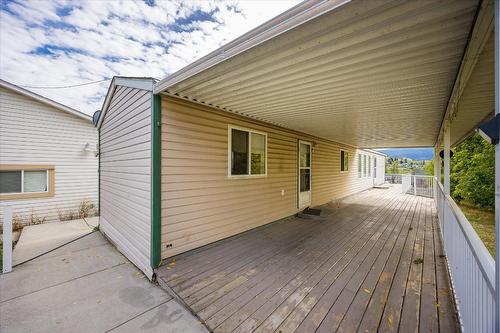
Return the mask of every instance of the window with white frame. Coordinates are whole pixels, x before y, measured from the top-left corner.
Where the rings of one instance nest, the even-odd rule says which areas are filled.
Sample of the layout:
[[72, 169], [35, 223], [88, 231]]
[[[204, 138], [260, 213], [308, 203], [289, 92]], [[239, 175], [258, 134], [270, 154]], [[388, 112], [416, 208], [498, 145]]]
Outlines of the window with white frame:
[[366, 177], [367, 175], [367, 156], [365, 155], [363, 155], [363, 177]]
[[368, 177], [371, 177], [371, 156], [368, 156]]
[[262, 176], [267, 175], [267, 135], [268, 134], [247, 129], [229, 126], [229, 176], [233, 177], [244, 176]]
[[49, 192], [48, 183], [49, 185], [48, 176], [48, 169], [44, 170], [0, 170], [0, 194], [8, 194], [31, 193], [35, 192], [38, 193]]
[[358, 178], [361, 178], [362, 174], [362, 159], [361, 154], [358, 154]]
[[349, 167], [349, 156], [348, 152], [341, 150], [340, 160], [341, 164], [341, 171], [348, 171]]

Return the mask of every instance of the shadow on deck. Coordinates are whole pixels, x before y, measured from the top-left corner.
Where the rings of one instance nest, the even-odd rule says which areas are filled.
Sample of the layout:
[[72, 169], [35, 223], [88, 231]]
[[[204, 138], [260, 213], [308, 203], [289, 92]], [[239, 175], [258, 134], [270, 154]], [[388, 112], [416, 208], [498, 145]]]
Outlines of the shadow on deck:
[[459, 331], [445, 261], [443, 255], [435, 207], [432, 199], [401, 194], [398, 186], [387, 189], [374, 189], [346, 198], [339, 203], [323, 205], [323, 217], [314, 219], [295, 218], [271, 224], [194, 251], [175, 257], [175, 263], [158, 268], [157, 275], [160, 284], [173, 293], [214, 332], [358, 332], [393, 331], [450, 332]]

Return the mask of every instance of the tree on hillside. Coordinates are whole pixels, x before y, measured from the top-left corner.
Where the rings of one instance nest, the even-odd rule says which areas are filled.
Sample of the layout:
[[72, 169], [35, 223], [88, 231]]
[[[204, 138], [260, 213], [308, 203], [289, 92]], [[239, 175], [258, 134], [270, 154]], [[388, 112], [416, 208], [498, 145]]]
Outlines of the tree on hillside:
[[451, 175], [450, 183], [452, 196], [456, 201], [483, 208], [493, 209], [494, 205], [494, 145], [488, 144], [479, 134], [475, 134], [465, 140], [454, 150], [454, 154], [451, 160]]
[[399, 161], [397, 159], [393, 159], [391, 162], [386, 164], [386, 173], [389, 174], [400, 174], [401, 172]]
[[433, 176], [434, 174], [434, 161], [432, 160], [427, 160], [423, 162], [425, 163], [424, 164], [423, 168], [425, 175], [428, 175]]

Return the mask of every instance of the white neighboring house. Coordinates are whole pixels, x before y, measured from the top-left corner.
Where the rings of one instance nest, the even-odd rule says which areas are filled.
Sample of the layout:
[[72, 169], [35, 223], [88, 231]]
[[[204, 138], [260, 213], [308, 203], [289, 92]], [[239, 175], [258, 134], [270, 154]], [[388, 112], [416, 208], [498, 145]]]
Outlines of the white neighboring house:
[[14, 219], [23, 224], [34, 222], [51, 222], [60, 220], [60, 214], [70, 215], [77, 212], [82, 201], [94, 205], [96, 211], [98, 206], [98, 160], [96, 156], [98, 133], [94, 127], [90, 116], [0, 79], [0, 222], [3, 222], [3, 212], [6, 205], [12, 206]]

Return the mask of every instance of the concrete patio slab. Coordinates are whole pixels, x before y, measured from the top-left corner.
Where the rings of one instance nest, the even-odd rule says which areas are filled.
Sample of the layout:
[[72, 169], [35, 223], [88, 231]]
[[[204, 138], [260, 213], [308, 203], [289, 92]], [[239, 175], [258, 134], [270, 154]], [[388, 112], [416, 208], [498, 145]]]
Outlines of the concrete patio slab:
[[186, 310], [178, 303], [173, 299], [165, 303], [114, 329], [110, 332], [119, 333], [151, 332], [166, 332], [173, 333], [196, 332], [200, 333], [207, 332], [207, 330], [203, 324], [198, 321], [196, 325], [193, 325], [193, 319], [191, 314], [186, 312]]
[[11, 273], [0, 275], [0, 332], [107, 332], [116, 330], [122, 332], [208, 332], [195, 317], [156, 285], [151, 283], [138, 269], [129, 262], [108, 243], [99, 232], [94, 232], [56, 250], [16, 267]]
[[66, 282], [79, 277], [101, 271], [107, 268], [126, 263], [128, 262], [121, 254], [117, 252], [111, 244], [104, 239], [100, 233], [95, 232], [43, 256], [35, 260], [30, 261], [15, 268], [15, 274], [6, 274], [1, 277], [2, 285], [11, 285], [16, 284], [16, 288], [2, 288], [0, 296], [0, 301], [4, 301]]
[[27, 226], [23, 228], [21, 235], [13, 251], [13, 266], [14, 266], [38, 256], [85, 235], [90, 233], [99, 224], [99, 217], [92, 217], [88, 218], [62, 222], [58, 222]]

